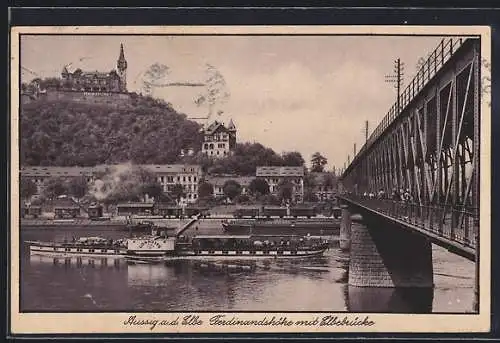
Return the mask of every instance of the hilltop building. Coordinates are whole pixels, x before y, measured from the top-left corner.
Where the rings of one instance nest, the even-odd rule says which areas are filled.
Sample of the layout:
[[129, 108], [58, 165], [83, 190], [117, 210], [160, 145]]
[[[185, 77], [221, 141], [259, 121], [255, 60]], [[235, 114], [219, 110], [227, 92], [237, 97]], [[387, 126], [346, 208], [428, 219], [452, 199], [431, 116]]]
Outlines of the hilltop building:
[[64, 66], [61, 73], [61, 77], [57, 79], [51, 79], [42, 86], [39, 79], [33, 80], [29, 85], [25, 85], [21, 91], [21, 100], [22, 104], [27, 104], [40, 98], [46, 99], [52, 101], [59, 100], [71, 101], [94, 104], [104, 104], [117, 106], [123, 104], [129, 103], [130, 99], [130, 94], [127, 90], [127, 76], [126, 74], [128, 66], [124, 51], [123, 44], [121, 44], [118, 58], [116, 68], [108, 72], [100, 71], [85, 71], [79, 68], [73, 70], [70, 65]]
[[117, 61], [117, 69], [109, 72], [93, 71], [83, 71], [79, 68], [73, 71], [70, 71], [68, 66], [64, 66], [61, 74], [62, 82], [61, 80], [60, 90], [87, 92], [98, 92], [127, 93], [127, 83], [126, 78], [127, 62], [124, 54], [123, 43], [120, 47], [119, 57]]
[[233, 151], [236, 145], [236, 127], [231, 119], [227, 127], [221, 122], [215, 121], [203, 130], [204, 139], [202, 145], [202, 152], [210, 157], [219, 158], [227, 156]]

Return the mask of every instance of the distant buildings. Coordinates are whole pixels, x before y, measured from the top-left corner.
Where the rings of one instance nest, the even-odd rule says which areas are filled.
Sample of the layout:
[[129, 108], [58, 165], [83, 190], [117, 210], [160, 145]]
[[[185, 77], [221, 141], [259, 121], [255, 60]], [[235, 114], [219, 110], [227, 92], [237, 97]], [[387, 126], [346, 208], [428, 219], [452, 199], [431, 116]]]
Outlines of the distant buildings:
[[[193, 203], [199, 198], [199, 184], [203, 178], [213, 186], [213, 194], [215, 198], [224, 196], [223, 184], [232, 179], [242, 187], [241, 194], [248, 194], [250, 184], [254, 178], [262, 178], [266, 180], [269, 186], [270, 194], [278, 196], [280, 184], [288, 180], [292, 186], [292, 202], [302, 202], [304, 194], [304, 167], [269, 167], [263, 166], [257, 167], [255, 176], [242, 176], [232, 175], [216, 176], [204, 175], [200, 165], [175, 164], [166, 165], [147, 164], [138, 166], [154, 173], [158, 182], [166, 193], [171, 192], [175, 184], [182, 185], [185, 194], [180, 203]], [[101, 165], [93, 167], [45, 167], [41, 166], [29, 167], [21, 167], [20, 176], [34, 181], [40, 194], [43, 190], [45, 180], [55, 177], [66, 179], [78, 177], [85, 177], [88, 182], [93, 182], [106, 173], [111, 173], [126, 169], [128, 165]]]
[[[164, 192], [170, 191], [174, 184], [178, 184], [182, 185], [186, 196], [181, 199], [181, 202], [195, 202], [198, 197], [198, 184], [202, 175], [201, 165], [184, 165], [180, 164], [164, 165], [151, 165], [137, 165], [154, 173], [162, 187]], [[34, 181], [37, 186], [38, 194], [43, 193], [44, 180], [54, 177], [58, 177], [67, 179], [84, 176], [89, 183], [97, 179], [99, 174], [106, 173], [106, 171], [113, 171], [113, 167], [117, 167], [118, 165], [100, 165], [93, 167], [22, 167], [20, 171], [21, 177], [25, 177]], [[120, 169], [126, 169], [127, 166], [119, 165]]]
[[336, 178], [334, 174], [330, 172], [311, 172], [310, 175], [312, 177], [314, 186], [312, 190], [314, 194], [320, 202], [321, 201], [334, 200], [337, 192], [337, 183]]
[[99, 172], [105, 171], [105, 166], [87, 167], [65, 167], [43, 166], [28, 167], [21, 167], [20, 171], [21, 177], [30, 179], [37, 185], [37, 193], [39, 194], [43, 193], [44, 181], [50, 178], [57, 177], [67, 179], [79, 177], [85, 177], [89, 183], [94, 180], [94, 176]]
[[140, 165], [144, 168], [152, 172], [156, 175], [158, 181], [162, 186], [164, 192], [169, 192], [175, 184], [179, 184], [183, 186], [186, 196], [180, 201], [191, 203], [196, 201], [198, 197], [198, 185], [202, 176], [202, 170], [200, 165], [194, 165], [173, 164], [171, 165]]
[[213, 196], [216, 198], [224, 196], [224, 192], [223, 187], [226, 182], [232, 180], [238, 183], [242, 187], [241, 194], [249, 194], [249, 186], [251, 182], [256, 177], [252, 176], [236, 176], [208, 176], [205, 181], [209, 183], [213, 186]]
[[204, 137], [201, 151], [209, 157], [217, 158], [221, 158], [229, 155], [236, 145], [236, 127], [231, 119], [227, 127], [222, 122], [215, 121], [207, 127], [203, 129], [203, 135]]
[[258, 166], [256, 172], [256, 177], [266, 180], [269, 186], [270, 194], [274, 195], [278, 195], [280, 183], [288, 182], [293, 185], [292, 196], [292, 201], [299, 203], [303, 202], [304, 190], [304, 167], [275, 166]]

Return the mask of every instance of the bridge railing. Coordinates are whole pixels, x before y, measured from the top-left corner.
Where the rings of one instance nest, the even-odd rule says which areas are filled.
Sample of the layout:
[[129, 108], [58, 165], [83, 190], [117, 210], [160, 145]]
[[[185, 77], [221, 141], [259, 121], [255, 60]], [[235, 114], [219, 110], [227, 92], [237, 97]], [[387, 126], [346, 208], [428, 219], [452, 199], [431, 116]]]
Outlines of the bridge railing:
[[389, 110], [382, 120], [369, 137], [358, 153], [353, 159], [351, 164], [352, 166], [359, 156], [374, 143], [399, 115], [402, 111], [419, 93], [438, 72], [443, 65], [452, 57], [464, 42], [464, 38], [450, 38], [448, 39], [442, 39], [440, 43], [428, 56], [425, 62], [421, 66], [415, 76], [407, 86], [400, 94], [399, 99]]
[[391, 200], [391, 199], [370, 198], [361, 196], [350, 195], [343, 197], [348, 201], [353, 202], [397, 220], [411, 225], [435, 235], [449, 240], [458, 243], [462, 246], [475, 249], [476, 245], [476, 237], [478, 233], [479, 225], [479, 218], [477, 209], [469, 208], [457, 208], [450, 205], [428, 205], [412, 202]]

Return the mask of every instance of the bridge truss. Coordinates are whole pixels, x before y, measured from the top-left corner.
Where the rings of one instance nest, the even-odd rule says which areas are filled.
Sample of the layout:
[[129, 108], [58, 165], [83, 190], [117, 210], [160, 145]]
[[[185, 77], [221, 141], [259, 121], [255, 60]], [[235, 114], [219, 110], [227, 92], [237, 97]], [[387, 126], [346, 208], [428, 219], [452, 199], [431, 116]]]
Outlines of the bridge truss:
[[[403, 92], [399, 101], [400, 111], [395, 104], [342, 175], [342, 185], [346, 193], [361, 199], [364, 192], [377, 194], [381, 190], [390, 197], [394, 190], [410, 190], [412, 206], [417, 206], [420, 222], [441, 233], [448, 231], [447, 237], [454, 240], [458, 237], [464, 245], [473, 245], [478, 224], [480, 186], [479, 181], [480, 129], [480, 40], [475, 38], [459, 39], [450, 38], [442, 41], [425, 62], [416, 76]], [[439, 211], [423, 211], [424, 208], [435, 208]], [[438, 227], [432, 225], [433, 221], [439, 223]], [[431, 212], [435, 218], [429, 218]]]

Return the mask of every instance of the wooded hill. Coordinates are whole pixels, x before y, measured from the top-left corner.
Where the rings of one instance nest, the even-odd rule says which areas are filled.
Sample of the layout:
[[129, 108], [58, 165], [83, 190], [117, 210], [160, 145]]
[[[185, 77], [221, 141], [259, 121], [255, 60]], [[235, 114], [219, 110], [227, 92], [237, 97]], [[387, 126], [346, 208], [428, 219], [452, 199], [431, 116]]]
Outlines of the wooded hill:
[[[258, 143], [238, 143], [232, 156], [216, 160], [211, 160], [199, 152], [203, 138], [200, 125], [175, 111], [170, 104], [163, 101], [134, 94], [128, 105], [110, 106], [105, 104], [85, 103], [70, 101], [40, 99], [23, 105], [20, 114], [20, 157], [21, 165], [45, 166], [89, 166], [130, 162], [137, 164], [157, 164], [190, 163], [202, 165], [205, 172], [220, 174], [254, 175], [257, 165], [278, 166], [304, 166], [304, 160], [299, 152], [286, 152], [280, 155], [273, 150]], [[193, 148], [195, 152], [194, 156], [181, 157], [181, 149]]]
[[160, 164], [168, 164], [177, 162], [182, 148], [200, 149], [202, 136], [199, 132], [200, 125], [187, 119], [185, 115], [177, 113], [167, 102], [137, 95], [131, 99], [130, 103], [118, 107], [101, 104], [82, 103], [71, 101], [52, 101], [41, 99], [22, 105], [20, 116], [20, 157], [22, 165], [91, 166], [98, 164], [126, 162]]

